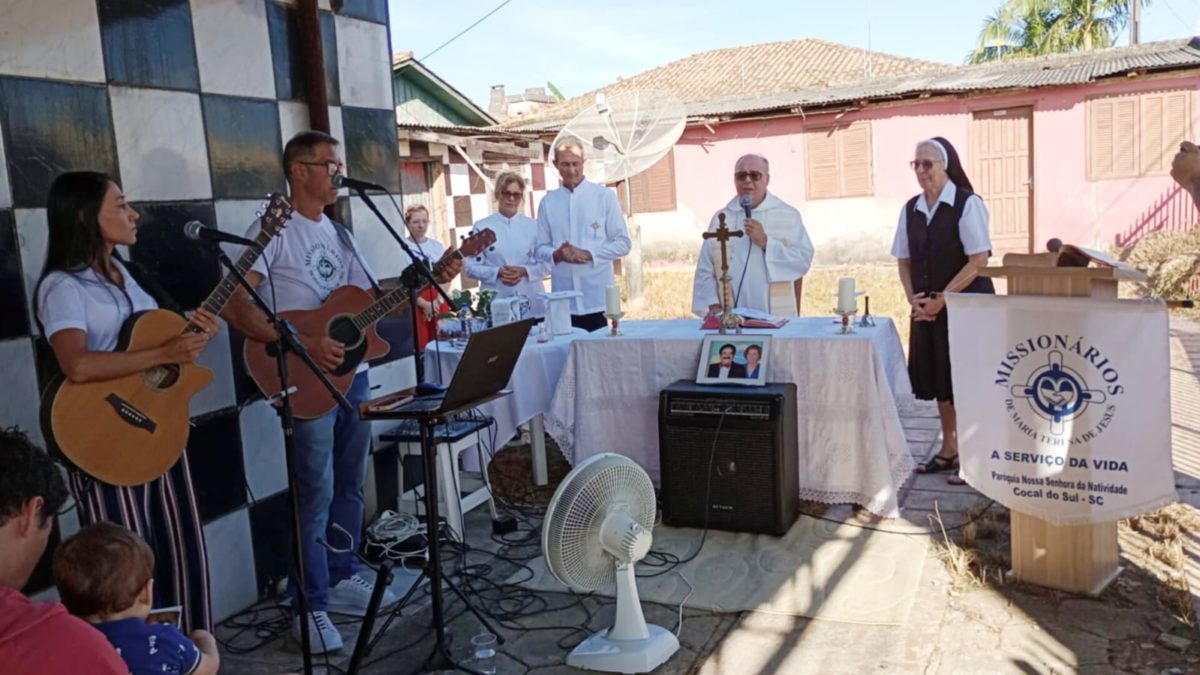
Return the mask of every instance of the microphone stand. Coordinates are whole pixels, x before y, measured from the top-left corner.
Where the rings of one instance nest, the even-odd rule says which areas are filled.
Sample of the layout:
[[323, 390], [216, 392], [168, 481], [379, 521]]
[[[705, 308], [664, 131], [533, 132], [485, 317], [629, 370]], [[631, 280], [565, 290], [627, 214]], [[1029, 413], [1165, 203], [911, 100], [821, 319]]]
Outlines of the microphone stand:
[[[414, 263], [401, 274], [401, 281], [409, 291], [411, 322], [411, 329], [414, 347], [414, 364], [417, 384], [424, 382], [424, 365], [422, 355], [416, 348], [418, 332], [417, 306], [416, 301], [422, 277], [437, 291], [450, 307], [454, 309], [454, 302], [438, 283], [430, 268], [424, 264], [424, 257], [417, 256], [378, 209], [364, 189], [357, 187], [352, 188], [381, 222], [387, 230]], [[407, 271], [415, 267], [420, 271], [415, 274]]]
[[286, 466], [288, 479], [292, 517], [293, 558], [299, 582], [297, 586], [304, 673], [309, 675], [313, 673], [312, 655], [308, 628], [309, 616], [307, 595], [304, 586], [305, 576], [302, 549], [302, 532], [299, 514], [298, 483], [295, 456], [294, 420], [291, 406], [288, 380], [287, 349], [295, 352], [325, 386], [340, 405], [347, 409], [351, 409], [349, 402], [326, 377], [298, 338], [293, 325], [279, 317], [248, 282], [242, 273], [219, 246], [214, 246], [219, 261], [230, 273], [272, 324], [277, 334], [275, 345], [278, 371], [282, 392], [278, 395], [280, 403], [278, 410], [284, 433]]

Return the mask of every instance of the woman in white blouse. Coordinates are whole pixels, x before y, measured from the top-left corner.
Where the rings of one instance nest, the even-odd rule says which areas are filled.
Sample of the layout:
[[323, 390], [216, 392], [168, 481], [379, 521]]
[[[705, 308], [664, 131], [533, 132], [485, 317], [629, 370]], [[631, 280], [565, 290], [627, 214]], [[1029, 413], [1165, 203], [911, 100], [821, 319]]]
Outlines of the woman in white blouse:
[[529, 299], [533, 316], [544, 317], [544, 302], [538, 295], [544, 292], [543, 280], [550, 274], [551, 264], [537, 261], [534, 256], [537, 225], [535, 221], [521, 212], [526, 184], [520, 175], [506, 171], [497, 177], [494, 191], [499, 207], [499, 211], [475, 223], [471, 234], [490, 228], [496, 235], [496, 243], [481, 255], [468, 260], [464, 269], [467, 275], [480, 281], [483, 289], [496, 291], [496, 298], [523, 295]]

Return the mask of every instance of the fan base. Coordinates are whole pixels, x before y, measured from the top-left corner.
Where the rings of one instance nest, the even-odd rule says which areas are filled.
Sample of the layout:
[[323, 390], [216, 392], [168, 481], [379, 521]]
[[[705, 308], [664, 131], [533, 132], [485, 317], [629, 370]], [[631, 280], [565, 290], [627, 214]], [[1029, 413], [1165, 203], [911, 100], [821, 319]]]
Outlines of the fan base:
[[679, 642], [674, 634], [661, 626], [648, 624], [649, 637], [642, 640], [609, 640], [607, 628], [587, 638], [575, 648], [567, 658], [567, 664], [573, 667], [604, 672], [627, 673], [643, 673], [650, 672], [669, 659], [679, 649]]

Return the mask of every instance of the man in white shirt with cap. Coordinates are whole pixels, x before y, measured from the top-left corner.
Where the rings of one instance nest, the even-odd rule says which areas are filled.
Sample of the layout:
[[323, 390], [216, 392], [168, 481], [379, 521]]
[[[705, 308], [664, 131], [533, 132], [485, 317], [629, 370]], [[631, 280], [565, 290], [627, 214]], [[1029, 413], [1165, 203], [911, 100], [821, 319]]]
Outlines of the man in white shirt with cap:
[[[746, 234], [728, 241], [728, 263], [733, 306], [779, 315], [796, 315], [796, 300], [793, 289], [794, 281], [804, 276], [811, 267], [814, 250], [798, 210], [766, 191], [770, 178], [768, 160], [761, 156], [748, 153], [736, 161], [734, 176], [737, 196], [711, 218], [709, 232], [718, 229], [720, 213], [724, 213], [727, 228], [732, 231], [742, 230]], [[721, 311], [720, 280], [720, 248], [715, 239], [706, 239], [703, 243], [695, 271], [692, 310], [700, 317]]]
[[570, 300], [572, 326], [592, 331], [605, 327], [606, 288], [614, 283], [613, 261], [629, 253], [631, 245], [621, 207], [613, 190], [586, 180], [583, 175], [584, 153], [581, 143], [573, 139], [560, 142], [554, 149], [554, 165], [561, 178], [561, 187], [547, 193], [540, 203], [537, 216], [538, 230], [535, 255], [538, 260], [552, 264], [551, 291], [578, 291], [581, 295]]

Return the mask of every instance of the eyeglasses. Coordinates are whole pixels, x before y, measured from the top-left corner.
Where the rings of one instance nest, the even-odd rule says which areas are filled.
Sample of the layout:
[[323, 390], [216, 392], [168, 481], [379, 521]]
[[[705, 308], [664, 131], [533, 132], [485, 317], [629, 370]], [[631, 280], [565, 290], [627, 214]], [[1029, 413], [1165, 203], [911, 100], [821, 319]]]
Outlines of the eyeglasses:
[[764, 176], [763, 172], [755, 171], [737, 171], [734, 175], [736, 181], [740, 182], [748, 179], [754, 182], [760, 181]]
[[914, 171], [919, 169], [927, 171], [931, 170], [934, 165], [939, 163], [943, 160], [931, 160], [926, 159], [922, 160], [913, 160], [909, 162], [909, 165]]
[[313, 166], [325, 166], [330, 177], [344, 172], [346, 167], [341, 161], [328, 160], [323, 162], [305, 161], [299, 161], [301, 164]]
[[501, 196], [509, 198], [518, 199], [523, 196], [523, 192], [519, 191], [508, 191], [506, 190], [501, 192]]

